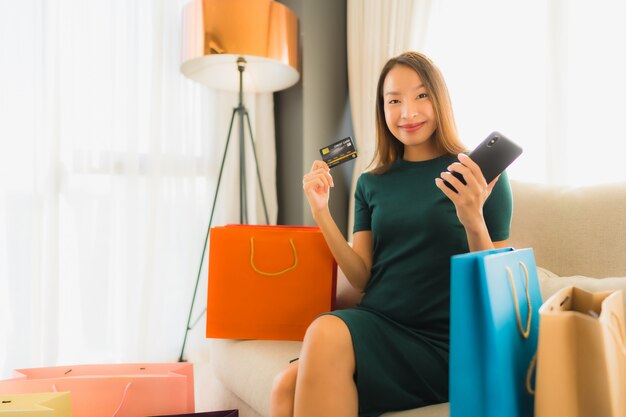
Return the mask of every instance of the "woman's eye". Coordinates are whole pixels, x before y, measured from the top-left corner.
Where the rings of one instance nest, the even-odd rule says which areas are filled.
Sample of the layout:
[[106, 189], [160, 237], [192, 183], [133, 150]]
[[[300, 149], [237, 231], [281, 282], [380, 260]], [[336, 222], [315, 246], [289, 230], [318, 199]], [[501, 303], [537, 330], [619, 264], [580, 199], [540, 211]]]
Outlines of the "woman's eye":
[[389, 101], [388, 104], [395, 104], [399, 103], [399, 100], [395, 99], [393, 99]]
[[426, 93], [422, 93], [418, 95], [417, 98], [421, 99], [429, 97], [430, 96]]

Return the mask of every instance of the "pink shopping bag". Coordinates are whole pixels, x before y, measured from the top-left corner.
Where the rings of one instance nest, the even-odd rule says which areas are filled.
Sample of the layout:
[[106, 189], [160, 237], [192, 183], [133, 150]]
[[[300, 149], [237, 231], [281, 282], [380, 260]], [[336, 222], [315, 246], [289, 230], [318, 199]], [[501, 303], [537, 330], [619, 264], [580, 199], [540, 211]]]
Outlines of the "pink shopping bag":
[[0, 395], [11, 394], [71, 391], [72, 411], [73, 417], [134, 417], [159, 414], [179, 414], [195, 412], [193, 374], [193, 365], [189, 363], [148, 363], [144, 364], [121, 364], [65, 366], [19, 369], [14, 371], [14, 378], [0, 381]]

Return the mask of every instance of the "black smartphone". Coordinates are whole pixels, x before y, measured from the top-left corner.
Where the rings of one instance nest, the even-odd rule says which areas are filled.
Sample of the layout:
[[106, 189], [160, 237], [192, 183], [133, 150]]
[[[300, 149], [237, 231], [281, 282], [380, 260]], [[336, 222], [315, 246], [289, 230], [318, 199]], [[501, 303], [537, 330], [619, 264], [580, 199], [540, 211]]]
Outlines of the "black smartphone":
[[[523, 151], [521, 147], [505, 136], [495, 130], [475, 148], [468, 156], [480, 167], [484, 177], [488, 184], [504, 171]], [[460, 180], [464, 185], [466, 183], [462, 175], [458, 173], [454, 172], [452, 174]], [[456, 189], [446, 181], [443, 182], [456, 193]]]

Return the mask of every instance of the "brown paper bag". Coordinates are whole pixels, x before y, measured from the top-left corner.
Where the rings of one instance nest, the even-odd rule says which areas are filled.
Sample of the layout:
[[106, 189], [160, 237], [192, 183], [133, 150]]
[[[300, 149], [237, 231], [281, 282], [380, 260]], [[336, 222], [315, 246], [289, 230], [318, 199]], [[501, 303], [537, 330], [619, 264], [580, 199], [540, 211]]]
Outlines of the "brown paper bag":
[[623, 297], [622, 290], [592, 293], [570, 286], [562, 289], [547, 300], [539, 310], [540, 320], [537, 358], [535, 412], [535, 417], [626, 417], [626, 363]]

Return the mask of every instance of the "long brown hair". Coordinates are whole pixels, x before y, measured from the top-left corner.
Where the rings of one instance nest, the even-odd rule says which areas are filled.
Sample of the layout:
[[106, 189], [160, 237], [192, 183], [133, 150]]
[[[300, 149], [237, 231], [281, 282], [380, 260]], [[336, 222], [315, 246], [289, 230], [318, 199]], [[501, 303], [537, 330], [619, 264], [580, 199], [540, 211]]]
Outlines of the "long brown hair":
[[429, 98], [432, 104], [436, 120], [436, 127], [432, 139], [437, 147], [449, 154], [456, 155], [465, 150], [458, 136], [455, 123], [450, 99], [447, 87], [440, 71], [429, 58], [419, 52], [405, 52], [399, 56], [389, 59], [383, 68], [379, 77], [376, 96], [376, 149], [372, 160], [369, 166], [375, 165], [371, 172], [381, 174], [387, 171], [395, 161], [403, 157], [404, 145], [391, 132], [388, 128], [385, 119], [383, 96], [383, 85], [386, 77], [390, 70], [398, 65], [404, 65], [415, 70], [429, 94]]

